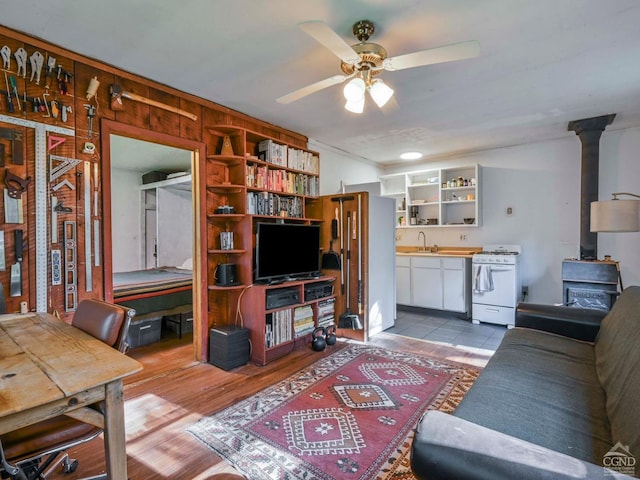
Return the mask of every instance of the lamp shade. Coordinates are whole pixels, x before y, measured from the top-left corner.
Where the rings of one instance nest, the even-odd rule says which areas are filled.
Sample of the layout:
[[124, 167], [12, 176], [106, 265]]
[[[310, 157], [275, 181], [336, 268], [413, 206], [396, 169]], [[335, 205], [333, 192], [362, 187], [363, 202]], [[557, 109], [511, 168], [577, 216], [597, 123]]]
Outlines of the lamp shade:
[[355, 100], [348, 100], [346, 103], [344, 108], [350, 112], [359, 114], [363, 112], [365, 103], [365, 100], [364, 95], [362, 98]]
[[591, 211], [590, 228], [591, 232], [635, 232], [640, 231], [640, 200], [621, 200], [616, 199], [612, 200], [591, 202]]
[[349, 102], [357, 102], [361, 100], [364, 101], [364, 97], [366, 86], [364, 80], [361, 78], [357, 77], [350, 80], [344, 87], [343, 92], [345, 99]]
[[369, 93], [372, 98], [377, 105], [381, 108], [385, 105], [392, 96], [395, 91], [385, 84], [382, 80], [378, 79], [373, 83], [369, 89]]

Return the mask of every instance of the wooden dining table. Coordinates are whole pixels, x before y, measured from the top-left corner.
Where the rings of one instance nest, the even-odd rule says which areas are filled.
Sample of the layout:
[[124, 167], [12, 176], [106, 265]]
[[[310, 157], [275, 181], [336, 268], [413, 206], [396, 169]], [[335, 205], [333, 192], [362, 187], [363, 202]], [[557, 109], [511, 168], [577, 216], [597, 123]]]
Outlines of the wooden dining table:
[[[81, 330], [47, 313], [0, 314], [0, 434], [5, 433], [63, 414], [104, 429], [104, 440], [107, 476], [111, 480], [127, 480], [123, 386], [123, 378], [143, 369], [140, 363]], [[87, 406], [104, 401], [104, 415]]]

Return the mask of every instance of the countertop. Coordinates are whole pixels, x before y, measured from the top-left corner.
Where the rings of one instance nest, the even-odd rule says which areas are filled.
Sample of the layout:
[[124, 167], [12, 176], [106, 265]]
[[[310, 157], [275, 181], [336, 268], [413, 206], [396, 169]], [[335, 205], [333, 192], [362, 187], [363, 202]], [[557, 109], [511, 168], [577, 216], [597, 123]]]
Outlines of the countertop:
[[438, 246], [437, 252], [435, 251], [429, 251], [435, 248], [432, 246], [428, 246], [426, 251], [422, 249], [424, 247], [412, 246], [398, 246], [396, 249], [396, 255], [405, 256], [426, 256], [449, 257], [453, 257], [472, 258], [473, 254], [482, 251], [482, 247], [458, 247]]

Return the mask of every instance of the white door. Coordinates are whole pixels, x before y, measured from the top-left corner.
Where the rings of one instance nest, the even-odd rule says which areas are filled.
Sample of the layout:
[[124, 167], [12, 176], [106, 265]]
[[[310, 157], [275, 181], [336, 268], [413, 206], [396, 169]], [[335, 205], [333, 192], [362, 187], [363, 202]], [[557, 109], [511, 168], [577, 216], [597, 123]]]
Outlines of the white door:
[[395, 273], [395, 225], [394, 221], [395, 203], [393, 199], [369, 195], [368, 242], [369, 249], [368, 268], [368, 330], [367, 335], [371, 336], [393, 326], [396, 318], [396, 291], [392, 286], [396, 284]]

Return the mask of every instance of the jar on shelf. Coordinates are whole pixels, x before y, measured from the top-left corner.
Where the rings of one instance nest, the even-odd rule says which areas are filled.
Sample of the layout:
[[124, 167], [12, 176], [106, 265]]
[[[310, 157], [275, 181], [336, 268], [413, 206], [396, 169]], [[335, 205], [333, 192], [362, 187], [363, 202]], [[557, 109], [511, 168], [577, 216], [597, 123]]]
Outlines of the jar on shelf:
[[459, 177], [458, 177], [457, 181], [457, 185], [458, 187], [462, 187], [463, 185], [463, 177], [461, 176]]

